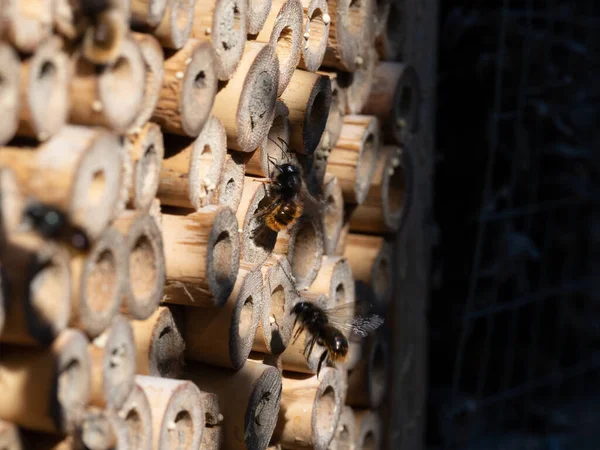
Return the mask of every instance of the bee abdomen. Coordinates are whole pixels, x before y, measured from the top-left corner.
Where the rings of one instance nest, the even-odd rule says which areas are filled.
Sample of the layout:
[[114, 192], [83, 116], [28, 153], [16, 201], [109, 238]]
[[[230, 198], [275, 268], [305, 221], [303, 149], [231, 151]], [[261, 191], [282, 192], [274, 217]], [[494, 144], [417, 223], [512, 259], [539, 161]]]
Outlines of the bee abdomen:
[[302, 207], [299, 203], [288, 202], [290, 203], [285, 203], [275, 209], [266, 219], [266, 223], [268, 227], [277, 232], [288, 227], [289, 225], [293, 224], [302, 213]]

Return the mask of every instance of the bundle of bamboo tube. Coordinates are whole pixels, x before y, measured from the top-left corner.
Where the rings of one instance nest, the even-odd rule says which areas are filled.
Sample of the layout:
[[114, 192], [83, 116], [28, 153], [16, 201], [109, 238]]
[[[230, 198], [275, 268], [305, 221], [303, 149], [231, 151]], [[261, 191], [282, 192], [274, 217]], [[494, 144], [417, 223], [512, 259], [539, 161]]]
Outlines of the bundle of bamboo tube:
[[[304, 354], [307, 330], [294, 340], [294, 304], [305, 300], [325, 309], [359, 301], [371, 304], [371, 311], [384, 317], [393, 301], [393, 240], [409, 215], [416, 168], [409, 138], [419, 131], [420, 78], [409, 62], [397, 62], [398, 44], [388, 21], [401, 2], [366, 0], [107, 0], [95, 11], [86, 0], [16, 0], [6, 2], [0, 15], [0, 103], [5, 114], [0, 131], [0, 449], [247, 449], [286, 448], [345, 449], [380, 448], [385, 434], [378, 414], [390, 385], [388, 324], [365, 339], [350, 338], [347, 360], [316, 372], [325, 343], [319, 341], [310, 356]], [[298, 167], [305, 189], [292, 201], [303, 204], [301, 216], [277, 233], [260, 212], [277, 200], [265, 180], [275, 178], [282, 163]]]

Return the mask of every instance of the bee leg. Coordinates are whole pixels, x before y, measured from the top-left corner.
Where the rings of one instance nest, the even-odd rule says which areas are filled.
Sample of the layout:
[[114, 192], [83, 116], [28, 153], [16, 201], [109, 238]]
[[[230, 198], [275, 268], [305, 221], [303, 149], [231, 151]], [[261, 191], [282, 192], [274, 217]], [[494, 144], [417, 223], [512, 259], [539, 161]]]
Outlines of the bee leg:
[[318, 364], [317, 373], [317, 378], [318, 378], [323, 362], [325, 361], [328, 355], [328, 351], [326, 349], [321, 356]]
[[311, 336], [311, 339], [307, 343], [303, 352], [307, 360], [308, 360], [312, 352], [314, 346], [317, 340], [317, 338], [313, 336]]
[[[292, 344], [294, 344], [300, 336], [303, 330], [304, 330], [304, 326], [300, 326], [296, 331], [293, 338]], [[294, 325], [295, 327], [295, 324]]]

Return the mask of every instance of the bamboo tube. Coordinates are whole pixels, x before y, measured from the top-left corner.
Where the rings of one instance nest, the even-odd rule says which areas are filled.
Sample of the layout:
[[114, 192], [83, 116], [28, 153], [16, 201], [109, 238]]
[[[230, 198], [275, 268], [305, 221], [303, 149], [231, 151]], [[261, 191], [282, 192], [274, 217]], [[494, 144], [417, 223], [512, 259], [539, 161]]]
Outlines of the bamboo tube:
[[[0, 337], [2, 334], [6, 315], [5, 310], [5, 305], [6, 301], [5, 296], [5, 289], [6, 291], [5, 284], [6, 284], [4, 270], [0, 264]], [[0, 428], [1, 430], [1, 423]]]
[[355, 438], [354, 445], [356, 449], [379, 449], [382, 443], [382, 432], [380, 420], [376, 412], [369, 410], [358, 410], [354, 409], [355, 423]]
[[339, 179], [345, 202], [360, 205], [364, 201], [371, 183], [379, 152], [379, 123], [376, 117], [359, 115], [347, 115], [344, 119], [339, 140], [330, 153], [327, 165], [327, 172]]
[[139, 130], [143, 128], [150, 119], [155, 109], [159, 99], [165, 72], [163, 51], [158, 42], [153, 36], [143, 33], [131, 33], [131, 36], [138, 46], [146, 69], [143, 98], [140, 110], [127, 132], [136, 134]]
[[256, 213], [260, 211], [268, 201], [266, 187], [255, 178], [249, 177], [245, 177], [241, 200], [236, 213], [237, 218], [241, 231], [240, 237], [241, 245], [241, 259], [254, 267], [256, 267], [264, 263], [273, 251], [277, 238], [277, 234], [266, 226], [263, 220], [255, 217]]
[[420, 106], [421, 98], [419, 78], [414, 68], [408, 64], [389, 62], [381, 62], [376, 68], [374, 74], [373, 87], [366, 103], [363, 108], [363, 114], [373, 114], [381, 119], [385, 141], [403, 143], [410, 134], [416, 132], [419, 126]]
[[325, 129], [331, 102], [331, 83], [329, 77], [295, 69], [288, 87], [281, 97], [288, 107], [291, 126], [290, 146], [297, 152], [303, 154], [312, 154], [315, 150]]
[[132, 180], [130, 190], [128, 196], [128, 206], [141, 212], [146, 212], [148, 211], [157, 192], [159, 183], [161, 164], [164, 157], [164, 145], [163, 136], [159, 126], [153, 123], [148, 123], [140, 129], [139, 133], [128, 136], [130, 143], [128, 147], [132, 163]]
[[371, 186], [364, 203], [351, 212], [350, 229], [357, 232], [382, 234], [392, 231], [398, 231], [402, 226], [410, 210], [413, 184], [413, 164], [409, 153], [396, 146], [383, 147], [375, 170]]
[[224, 416], [220, 413], [221, 409], [218, 396], [212, 393], [201, 392], [201, 399], [206, 418], [205, 428], [200, 446], [200, 449], [205, 450], [218, 450], [222, 448], [224, 439], [223, 424]]
[[332, 93], [332, 100], [328, 115], [326, 127], [321, 140], [320, 145], [323, 148], [329, 150], [335, 146], [340, 136], [344, 118], [347, 108], [347, 97], [341, 84], [337, 73], [333, 72], [318, 72], [330, 77]]
[[277, 355], [271, 354], [252, 351], [248, 357], [247, 361], [267, 365], [275, 368], [281, 373], [283, 373], [282, 354]]
[[342, 406], [341, 390], [342, 390], [340, 373], [337, 369], [326, 367], [322, 371], [318, 379], [315, 375], [308, 378], [304, 375], [285, 373], [282, 379], [282, 386], [281, 407], [273, 438], [274, 442], [280, 442], [284, 448], [313, 448], [317, 450], [326, 450], [336, 430]]
[[158, 25], [158, 26], [151, 31], [163, 47], [176, 50], [181, 49], [186, 43], [190, 37], [194, 18], [194, 0], [168, 0], [166, 8]]
[[124, 212], [128, 204], [133, 185], [133, 181], [134, 164], [132, 152], [132, 144], [130, 140], [126, 138], [121, 138], [122, 145], [119, 150], [120, 163], [121, 167], [121, 181], [122, 179], [117, 205], [113, 213], [116, 218]]
[[192, 141], [188, 139], [179, 139], [173, 136], [167, 138], [166, 143], [168, 154], [163, 161], [160, 176], [160, 181], [158, 189], [158, 196], [163, 204], [178, 206], [186, 208], [196, 209], [215, 203], [217, 199], [216, 191], [221, 177], [227, 152], [225, 131], [220, 121], [215, 116], [210, 116], [198, 137]]
[[20, 52], [28, 54], [35, 52], [38, 46], [47, 40], [50, 36], [52, 32], [52, 1], [48, 0], [6, 0], [2, 7], [3, 23], [3, 37]]
[[331, 20], [329, 15], [328, 4], [326, 0], [302, 0], [303, 11], [304, 41], [302, 46], [301, 57], [298, 67], [315, 73], [322, 64], [327, 46]]
[[350, 232], [350, 216], [353, 209], [353, 205], [345, 205], [344, 217], [342, 227], [338, 239], [336, 248], [333, 254], [338, 255], [344, 255], [348, 235]]
[[264, 292], [262, 276], [261, 272], [257, 269], [250, 271], [240, 268], [235, 286], [226, 303], [221, 308], [186, 308], [185, 315], [184, 337], [186, 344], [186, 358], [208, 364], [231, 368], [238, 370], [242, 367], [250, 352], [263, 310], [263, 300]]
[[[128, 428], [124, 421], [112, 410], [102, 410], [95, 407], [90, 407], [86, 412], [81, 427], [80, 435], [81, 442], [86, 450], [100, 450], [123, 449], [131, 448], [128, 441], [129, 437]], [[77, 448], [77, 446], [72, 447]]]
[[159, 198], [155, 198], [152, 202], [150, 208], [148, 212], [149, 216], [154, 220], [161, 232], [162, 234], [163, 229], [162, 225], [162, 221], [161, 206]]
[[12, 47], [6, 43], [0, 42], [0, 78], [3, 82], [0, 86], [0, 108], [3, 112], [3, 119], [0, 123], [0, 145], [3, 145], [10, 141], [15, 134], [17, 130], [19, 122], [19, 113], [21, 108], [19, 95], [20, 91], [20, 63], [18, 55]]
[[336, 431], [334, 436], [327, 450], [355, 450], [355, 423], [353, 410], [348, 406], [343, 406], [341, 412]]
[[387, 304], [391, 293], [392, 286], [391, 277], [392, 279], [393, 248], [392, 244], [380, 237], [350, 233], [347, 238], [344, 253], [349, 262], [356, 280], [362, 281], [367, 284], [373, 289], [377, 305], [382, 306]]
[[288, 158], [286, 158], [282, 149], [285, 144], [290, 142], [290, 133], [289, 110], [283, 101], [278, 98], [275, 108], [275, 115], [270, 128], [263, 142], [257, 150], [252, 153], [246, 165], [246, 173], [259, 176], [267, 177], [271, 177], [275, 169], [269, 158], [274, 159], [279, 163], [288, 162], [295, 165], [299, 165], [297, 158], [293, 152], [289, 152]]
[[152, 441], [154, 450], [167, 450], [175, 448], [187, 448], [194, 449], [199, 448], [205, 426], [205, 412], [202, 406], [200, 390], [190, 381], [165, 379], [156, 377], [136, 376], [136, 382], [144, 391], [149, 401], [152, 415]]
[[364, 51], [372, 45], [374, 38], [374, 23], [373, 18], [375, 2], [368, 0], [357, 2], [350, 0], [336, 0], [328, 2], [331, 23], [326, 51], [323, 61], [323, 66], [346, 72], [353, 72], [363, 64]]
[[0, 147], [0, 165], [8, 166], [14, 171], [23, 194], [37, 199], [42, 202], [52, 204], [68, 212], [72, 222], [82, 227], [90, 237], [94, 238], [103, 230], [112, 217], [113, 209], [117, 203], [121, 181], [119, 150], [120, 145], [117, 136], [99, 128], [91, 128], [68, 126], [62, 128], [54, 137], [36, 149], [20, 147]]
[[244, 173], [248, 156], [240, 152], [228, 151], [226, 155], [220, 182], [217, 187], [216, 197], [218, 204], [228, 206], [235, 212], [238, 208], [242, 197], [242, 192], [244, 185]]
[[323, 191], [324, 205], [322, 213], [323, 214], [324, 240], [324, 253], [327, 255], [332, 255], [336, 253], [336, 249], [343, 225], [344, 221], [344, 201], [341, 186], [336, 176], [326, 175]]
[[225, 206], [209, 206], [186, 216], [179, 216], [163, 214], [163, 234], [166, 264], [167, 280], [164, 302], [175, 303], [192, 306], [219, 307], [225, 303], [233, 290], [239, 268], [240, 252], [239, 238], [236, 218], [232, 210]]
[[131, 392], [123, 405], [117, 413], [120, 418], [124, 421], [128, 432], [128, 437], [127, 441], [130, 449], [141, 450], [152, 450], [152, 419], [150, 405], [147, 397], [141, 387], [134, 383]]
[[391, 0], [388, 15], [385, 22], [380, 21], [381, 27], [377, 29], [378, 34], [376, 40], [376, 48], [381, 59], [385, 61], [396, 61], [401, 59], [401, 50], [404, 45], [406, 30], [406, 18], [405, 3], [397, 0]]
[[185, 378], [192, 380], [196, 385], [206, 392], [217, 394], [224, 419], [223, 423], [224, 443], [223, 449], [256, 449], [265, 448], [268, 444], [274, 429], [280, 405], [281, 385], [281, 376], [278, 370], [273, 367], [248, 361], [241, 369], [237, 371], [190, 363]]
[[273, 45], [255, 42], [248, 42], [245, 47], [244, 53], [238, 66], [232, 77], [219, 91], [216, 96], [212, 111], [214, 115], [220, 119], [227, 133], [227, 148], [235, 150], [249, 152], [254, 151], [264, 139], [273, 121], [276, 98], [276, 89], [279, 83], [279, 64], [277, 54]]
[[67, 327], [71, 310], [71, 272], [69, 266], [69, 256], [67, 251], [44, 241], [37, 235], [22, 233], [12, 235], [3, 255], [5, 263], [1, 266], [3, 279], [3, 292], [5, 296], [5, 320], [0, 339], [3, 343], [48, 345]]
[[10, 421], [24, 427], [47, 432], [72, 432], [82, 418], [84, 405], [88, 402], [90, 390], [90, 362], [87, 350], [87, 340], [81, 332], [69, 329], [64, 331], [55, 339], [50, 348], [29, 348], [4, 346], [0, 355], [0, 399], [0, 419]]
[[88, 347], [90, 355], [92, 373], [90, 399], [90, 404], [96, 406], [113, 410], [120, 409], [131, 392], [134, 382], [135, 368], [135, 348], [134, 337], [131, 325], [128, 320], [121, 316], [116, 316], [108, 329], [91, 342]]
[[170, 378], [177, 378], [183, 369], [185, 343], [182, 332], [183, 328], [183, 317], [180, 310], [175, 306], [169, 307], [161, 306], [145, 320], [133, 320], [132, 324], [136, 347], [136, 374]]
[[14, 172], [8, 167], [0, 167], [0, 254], [6, 241], [18, 228], [21, 220], [23, 205], [23, 199]]
[[272, 0], [272, 5], [268, 16], [261, 30], [256, 36], [256, 40], [260, 42], [268, 42], [275, 46], [279, 62], [279, 81], [277, 91], [277, 96], [280, 97], [288, 85], [295, 70], [300, 60], [301, 49], [304, 44], [303, 33], [303, 10], [301, 0]]
[[102, 333], [110, 324], [121, 307], [126, 279], [126, 260], [127, 256], [123, 246], [123, 239], [116, 229], [108, 228], [96, 241], [90, 252], [74, 256], [70, 264], [73, 281], [72, 288], [73, 295], [72, 302], [71, 326], [82, 329], [91, 337], [95, 337]]
[[339, 78], [339, 82], [344, 88], [344, 93], [346, 97], [346, 110], [348, 114], [360, 114], [368, 100], [372, 87], [374, 79], [374, 74], [375, 68], [378, 62], [377, 53], [373, 48], [370, 47], [363, 52], [363, 63], [358, 67], [356, 71], [349, 73], [340, 73]]
[[349, 406], [375, 409], [380, 406], [384, 398], [388, 385], [390, 365], [389, 360], [390, 355], [386, 341], [382, 337], [381, 332], [369, 338], [366, 346], [365, 353], [358, 364], [353, 368], [348, 377], [348, 392], [346, 402]]
[[248, 2], [240, 0], [208, 0], [195, 3], [194, 21], [192, 31], [192, 37], [201, 40], [210, 41], [216, 54], [216, 70], [218, 79], [224, 81], [231, 78], [239, 63], [243, 53], [247, 38], [247, 22], [246, 22]]
[[[390, 14], [391, 6], [392, 2], [396, 2], [398, 0], [381, 0], [375, 2], [375, 10], [374, 21], [375, 19], [374, 34], [376, 39], [386, 32], [386, 30], [388, 27], [388, 19]], [[392, 26], [399, 26], [396, 22], [395, 24], [389, 24]]]
[[156, 309], [162, 297], [165, 284], [165, 263], [162, 238], [161, 232], [156, 223], [150, 216], [131, 211], [126, 211], [112, 225], [123, 235], [123, 248], [127, 257], [125, 267], [124, 300], [123, 311], [133, 318], [142, 320], [150, 316]]
[[131, 22], [134, 28], [140, 28], [144, 29], [157, 27], [162, 21], [166, 11], [169, 0], [130, 0], [131, 8]]
[[316, 277], [308, 289], [311, 293], [326, 294], [331, 300], [332, 306], [338, 306], [342, 304], [355, 302], [354, 279], [350, 264], [346, 257], [334, 256], [327, 256], [322, 258], [321, 267]]
[[291, 267], [286, 257], [273, 256], [260, 268], [263, 275], [263, 303], [262, 314], [253, 345], [252, 350], [277, 355], [284, 351], [291, 337], [293, 326], [293, 318], [291, 311], [299, 296], [291, 275]]
[[4, 450], [25, 450], [24, 443], [23, 443], [20, 435], [19, 428], [15, 424], [6, 421], [0, 420], [0, 448]]
[[190, 38], [180, 50], [167, 54], [164, 67], [165, 72], [159, 98], [152, 116], [152, 120], [159, 124], [166, 132], [192, 137], [198, 136], [207, 120], [214, 102], [218, 81], [215, 70], [216, 61], [214, 52], [210, 44]]
[[[283, 370], [306, 374], [316, 374], [321, 356], [326, 349], [320, 345], [317, 344], [307, 359], [304, 353], [306, 345], [311, 337], [310, 333], [305, 330], [296, 339], [292, 339], [281, 356], [281, 365]], [[300, 301], [309, 301], [324, 309], [330, 308], [334, 304], [327, 295], [305, 291], [301, 293]]]
[[321, 265], [321, 260], [324, 253], [324, 242], [323, 225], [321, 217], [317, 211], [311, 211], [307, 208], [305, 213], [299, 218], [291, 229], [289, 242], [287, 256], [291, 264], [292, 272], [291, 272], [298, 289], [303, 289], [311, 285], [317, 274]]
[[98, 73], [97, 66], [86, 60], [81, 53], [75, 53], [72, 59], [72, 75], [69, 94], [71, 100], [70, 104], [69, 121], [75, 124], [104, 126], [121, 133], [125, 132], [132, 124], [141, 110], [144, 98], [146, 71], [140, 48], [132, 38], [123, 39], [119, 54], [113, 63], [107, 65]]
[[257, 35], [263, 27], [271, 10], [272, 2], [271, 0], [249, 0], [248, 4], [247, 21], [247, 33], [250, 35]]

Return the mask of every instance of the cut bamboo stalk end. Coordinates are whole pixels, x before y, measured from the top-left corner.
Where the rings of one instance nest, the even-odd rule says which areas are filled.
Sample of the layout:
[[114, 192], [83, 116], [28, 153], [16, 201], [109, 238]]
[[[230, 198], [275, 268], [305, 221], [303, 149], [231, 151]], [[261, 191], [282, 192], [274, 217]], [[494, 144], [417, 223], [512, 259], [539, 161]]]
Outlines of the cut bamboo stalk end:
[[[96, 407], [89, 407], [85, 414], [81, 426], [80, 434], [79, 438], [83, 447], [88, 450], [107, 450], [114, 449], [129, 448], [129, 437], [128, 428], [124, 421], [112, 410], [103, 410]], [[76, 449], [78, 445], [72, 445], [72, 449]]]
[[421, 98], [419, 78], [414, 68], [407, 64], [383, 61], [375, 68], [373, 86], [368, 99], [363, 108], [363, 114], [372, 114], [380, 118], [382, 122], [385, 142], [391, 142], [404, 143], [408, 136], [415, 133], [419, 127], [420, 106]]
[[100, 335], [110, 324], [121, 307], [126, 279], [126, 260], [127, 256], [123, 248], [124, 243], [122, 237], [118, 231], [109, 227], [97, 240], [89, 253], [73, 257], [70, 264], [73, 280], [73, 290], [71, 326], [85, 330], [88, 335], [92, 337]]
[[302, 28], [303, 9], [300, 0], [273, 0], [270, 12], [261, 30], [256, 37], [256, 40], [260, 42], [269, 42], [274, 45], [278, 56], [279, 64], [279, 81], [277, 91], [277, 96], [280, 97], [288, 85], [295, 70], [300, 60], [302, 46], [304, 45], [303, 33]]
[[0, 357], [0, 396], [3, 400], [0, 404], [0, 418], [34, 430], [49, 432], [72, 433], [83, 418], [84, 408], [89, 398], [90, 390], [90, 361], [87, 349], [88, 341], [82, 333], [76, 330], [69, 329], [62, 332], [54, 341], [50, 349], [44, 348], [3, 347]]
[[240, 0], [208, 0], [200, 2], [195, 1], [195, 12], [192, 36], [197, 39], [211, 42], [216, 54], [217, 73], [218, 79], [224, 81], [231, 78], [241, 59], [247, 39], [247, 14], [248, 2]]
[[353, 115], [347, 115], [344, 119], [339, 140], [329, 155], [327, 166], [327, 172], [337, 177], [341, 185], [345, 202], [360, 205], [365, 199], [369, 189], [377, 161], [379, 150], [379, 122], [375, 116]]
[[131, 22], [134, 28], [140, 28], [144, 29], [157, 27], [161, 22], [165, 14], [169, 0], [130, 0], [131, 14]]
[[132, 211], [125, 211], [112, 225], [123, 235], [123, 247], [126, 257], [125, 274], [123, 311], [135, 319], [142, 320], [150, 316], [158, 306], [163, 294], [166, 275], [162, 236], [161, 232], [156, 223], [150, 216]]
[[344, 118], [347, 108], [347, 97], [345, 94], [344, 89], [341, 85], [337, 72], [318, 72], [330, 77], [332, 92], [332, 99], [327, 120], [326, 129], [321, 140], [320, 145], [323, 148], [329, 150], [335, 146], [340, 136]]
[[350, 220], [350, 229], [354, 231], [381, 234], [397, 231], [402, 228], [410, 209], [412, 196], [413, 182], [413, 165], [410, 153], [397, 146], [382, 147], [381, 155], [378, 161], [369, 192], [363, 204], [358, 207], [352, 212]]
[[168, 136], [166, 140], [167, 154], [162, 163], [158, 195], [162, 203], [196, 210], [217, 202], [216, 192], [221, 178], [227, 152], [225, 131], [220, 121], [215, 116], [210, 116], [196, 140], [183, 139], [173, 136]]
[[229, 151], [226, 156], [221, 175], [221, 179], [217, 188], [216, 198], [218, 204], [228, 206], [235, 212], [238, 208], [241, 201], [244, 184], [244, 175], [247, 164], [248, 156], [239, 152]]
[[304, 154], [312, 154], [316, 149], [325, 128], [331, 103], [331, 83], [329, 77], [300, 70], [295, 70], [289, 83], [281, 98], [289, 108], [289, 116], [291, 127], [290, 145], [296, 152]]
[[266, 261], [273, 251], [277, 238], [277, 233], [273, 231], [265, 225], [264, 221], [255, 216], [269, 201], [266, 188], [258, 179], [251, 177], [245, 177], [241, 200], [236, 213], [237, 219], [240, 225], [241, 255], [241, 259], [255, 268]]
[[3, 254], [5, 260], [11, 263], [2, 265], [3, 287], [6, 304], [4, 328], [0, 339], [4, 343], [48, 345], [67, 327], [71, 312], [71, 275], [68, 252], [44, 241], [36, 235], [25, 233], [19, 233], [12, 235]]
[[[324, 351], [328, 351], [322, 346], [317, 344], [308, 358], [304, 355], [305, 347], [311, 337], [310, 333], [305, 330], [299, 335], [297, 339], [291, 341], [281, 355], [281, 363], [283, 370], [311, 374], [316, 374], [318, 367], [320, 358]], [[323, 309], [333, 307], [328, 296], [323, 294], [308, 292], [301, 292], [301, 301], [308, 301]]]
[[247, 31], [249, 35], [255, 35], [259, 33], [266, 21], [272, 6], [272, 0], [249, 0], [248, 4], [247, 23]]
[[322, 262], [318, 274], [308, 289], [309, 292], [314, 293], [324, 294], [329, 297], [332, 306], [337, 306], [355, 301], [354, 279], [350, 264], [346, 257], [332, 256], [322, 257]]
[[18, 426], [10, 422], [0, 420], [0, 447], [4, 450], [26, 450], [21, 438]]
[[128, 397], [134, 385], [135, 365], [135, 350], [134, 337], [131, 325], [128, 320], [121, 316], [116, 316], [108, 329], [91, 342], [88, 347], [90, 355], [92, 377], [90, 397], [90, 405], [116, 410], [120, 409]]
[[198, 136], [210, 114], [217, 90], [217, 78], [215, 68], [216, 61], [214, 51], [209, 43], [190, 38], [181, 49], [166, 56], [164, 68], [165, 72], [158, 102], [152, 116], [152, 120], [161, 125], [164, 131], [181, 135], [192, 137]]
[[324, 243], [324, 253], [327, 255], [332, 255], [336, 253], [337, 244], [340, 237], [344, 221], [344, 200], [341, 185], [336, 176], [326, 175], [323, 190], [324, 205], [323, 210]]
[[144, 93], [140, 110], [127, 132], [131, 133], [137, 133], [151, 118], [159, 99], [165, 71], [164, 66], [164, 58], [163, 51], [159, 43], [153, 36], [143, 33], [131, 33], [131, 37], [135, 40], [140, 50], [146, 71], [145, 74]]
[[107, 127], [121, 133], [126, 132], [140, 112], [144, 98], [146, 71], [140, 48], [132, 38], [128, 37], [123, 41], [118, 55], [113, 63], [103, 66], [99, 74], [97, 67], [85, 59], [81, 53], [75, 53], [72, 58], [72, 76], [69, 94], [71, 100], [70, 104], [69, 119], [70, 123], [85, 125], [97, 125]]
[[0, 123], [0, 145], [4, 145], [13, 138], [17, 130], [19, 122], [19, 115], [21, 107], [20, 102], [20, 63], [18, 55], [14, 49], [6, 43], [0, 42], [0, 78], [2, 82], [0, 85], [0, 108], [3, 112], [3, 119]]
[[128, 206], [141, 212], [147, 212], [149, 209], [157, 193], [159, 183], [161, 166], [164, 156], [164, 145], [163, 136], [159, 126], [153, 123], [148, 123], [140, 129], [138, 133], [129, 136], [130, 144], [128, 148], [130, 153], [130, 157], [132, 162], [132, 180], [129, 195]]
[[348, 377], [348, 391], [346, 401], [349, 406], [376, 409], [381, 405], [388, 386], [390, 366], [388, 345], [380, 332], [368, 339], [366, 346], [365, 353], [358, 364], [353, 368]]
[[164, 301], [170, 303], [177, 303], [191, 306], [220, 307], [229, 298], [235, 283], [239, 267], [240, 249], [237, 220], [232, 210], [225, 206], [207, 206], [188, 216], [163, 215], [163, 236], [166, 262], [167, 282]]
[[201, 396], [200, 392], [194, 384], [188, 381], [167, 379], [155, 377], [137, 376], [135, 381], [144, 391], [149, 401], [152, 414], [152, 436], [153, 448], [159, 450], [168, 450], [174, 448], [199, 448], [205, 426], [205, 412], [202, 407]]
[[132, 324], [136, 347], [136, 374], [168, 378], [175, 378], [179, 376], [183, 368], [185, 343], [182, 332], [183, 326], [183, 317], [181, 317], [180, 310], [174, 307], [159, 306], [151, 316], [144, 320], [133, 320]]
[[201, 439], [200, 449], [205, 450], [220, 450], [223, 446], [224, 437], [223, 424], [224, 416], [222, 415], [218, 396], [213, 393], [201, 392], [201, 399], [205, 413], [206, 420], [202, 440]]
[[187, 308], [184, 315], [186, 324], [184, 331], [186, 346], [186, 357], [192, 360], [218, 366], [232, 368], [237, 371], [243, 366], [250, 353], [263, 310], [263, 298], [264, 292], [262, 275], [260, 271], [256, 269], [251, 271], [240, 269], [234, 289], [226, 303], [220, 308], [207, 309], [203, 308]]
[[3, 251], [2, 248], [11, 235], [16, 232], [21, 221], [23, 205], [23, 198], [14, 172], [8, 167], [0, 167], [0, 253]]
[[392, 284], [393, 245], [389, 242], [385, 241], [382, 237], [350, 233], [347, 238], [344, 253], [348, 260], [352, 269], [355, 279], [364, 282], [373, 289], [377, 306], [385, 306], [389, 301], [389, 297], [391, 296]]
[[152, 418], [150, 406], [148, 399], [141, 387], [134, 383], [131, 393], [117, 414], [124, 422], [128, 432], [128, 443], [130, 449], [143, 450], [152, 450]]
[[405, 3], [397, 0], [392, 0], [390, 4], [389, 11], [385, 23], [380, 22], [382, 26], [377, 30], [378, 34], [376, 40], [376, 49], [381, 59], [385, 61], [397, 61], [401, 59], [401, 49], [403, 48], [406, 34], [406, 18]]
[[35, 0], [31, 1], [11, 0], [3, 3], [3, 35], [20, 53], [31, 54], [44, 42], [49, 38], [52, 32], [52, 10], [53, 2], [50, 0]]
[[[72, 126], [65, 126], [53, 138], [42, 144], [36, 149], [20, 147], [0, 147], [0, 165], [5, 165], [11, 168], [15, 174], [23, 194], [45, 203], [52, 204], [67, 212], [73, 224], [81, 226], [91, 238], [97, 237], [111, 220], [119, 198], [121, 179], [120, 142], [117, 136], [103, 129]], [[70, 151], [64, 152], [65, 147]]]
[[263, 275], [263, 303], [262, 314], [257, 332], [254, 338], [253, 350], [277, 355], [282, 353], [286, 348], [291, 337], [294, 318], [291, 313], [292, 308], [299, 298], [291, 273], [291, 267], [286, 257], [273, 256], [260, 268]]
[[78, 21], [85, 23], [85, 27], [82, 31], [83, 39], [81, 46], [81, 52], [84, 58], [93, 64], [100, 65], [113, 64], [117, 59], [122, 49], [123, 43], [127, 38], [129, 30], [129, 1], [114, 2], [105, 9], [94, 14], [93, 20], [87, 20], [83, 17], [78, 18]]
[[191, 380], [204, 391], [217, 394], [223, 415], [224, 448], [237, 450], [266, 448], [271, 438], [277, 419], [280, 406], [281, 384], [281, 376], [278, 370], [273, 367], [248, 361], [239, 371], [235, 371], [192, 363], [188, 365], [189, 370], [185, 377]]
[[304, 22], [304, 38], [301, 55], [298, 67], [312, 72], [316, 72], [322, 64], [327, 46], [328, 39], [331, 21], [329, 14], [328, 4], [326, 0], [303, 0], [302, 3], [304, 12], [303, 16]]
[[289, 110], [283, 101], [278, 99], [276, 103], [274, 119], [264, 141], [258, 149], [253, 152], [246, 165], [246, 173], [259, 176], [267, 177], [271, 177], [275, 169], [270, 159], [274, 159], [279, 163], [285, 162], [298, 165], [298, 161], [294, 153], [290, 152], [289, 158], [285, 158], [284, 152], [281, 147], [290, 142], [290, 133]]
[[215, 98], [212, 113], [220, 119], [224, 126], [227, 134], [227, 148], [247, 152], [254, 151], [265, 139], [274, 117], [277, 89], [279, 82], [279, 64], [274, 45], [248, 41], [238, 67], [230, 80], [221, 87]]
[[358, 410], [354, 410], [355, 422], [355, 438], [354, 445], [356, 449], [372, 448], [375, 449], [379, 448], [382, 444], [382, 429], [380, 420], [378, 416], [374, 411], [368, 410]]
[[176, 50], [181, 49], [186, 43], [190, 37], [194, 18], [194, 0], [168, 0], [167, 6], [157, 27], [152, 32], [163, 47]]
[[334, 68], [346, 72], [353, 72], [364, 63], [364, 51], [369, 48], [374, 39], [374, 1], [368, 0], [358, 2], [350, 0], [335, 0], [328, 2], [331, 19], [328, 41], [323, 63], [324, 67]]
[[273, 440], [281, 443], [284, 448], [313, 448], [317, 450], [326, 450], [335, 433], [342, 407], [342, 399], [341, 392], [343, 388], [339, 371], [333, 368], [328, 367], [323, 369], [318, 379], [314, 376], [309, 377], [287, 373], [283, 375], [282, 384], [281, 408]]
[[309, 211], [307, 207], [307, 212], [298, 219], [290, 231], [290, 237], [288, 246], [287, 257], [289, 259], [292, 271], [292, 276], [298, 289], [308, 288], [316, 277], [321, 265], [321, 260], [324, 253], [324, 238], [322, 218], [317, 211]]
[[355, 423], [354, 414], [351, 407], [343, 405], [335, 434], [329, 446], [328, 450], [355, 450]]
[[341, 86], [343, 86], [343, 91], [346, 97], [346, 112], [349, 114], [360, 114], [368, 100], [373, 84], [375, 68], [378, 62], [376, 51], [370, 47], [363, 52], [363, 63], [358, 67], [356, 71], [349, 73], [339, 73], [338, 79]]

